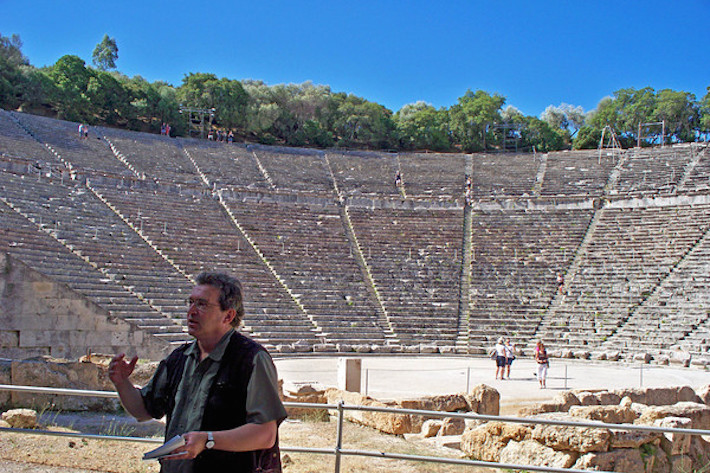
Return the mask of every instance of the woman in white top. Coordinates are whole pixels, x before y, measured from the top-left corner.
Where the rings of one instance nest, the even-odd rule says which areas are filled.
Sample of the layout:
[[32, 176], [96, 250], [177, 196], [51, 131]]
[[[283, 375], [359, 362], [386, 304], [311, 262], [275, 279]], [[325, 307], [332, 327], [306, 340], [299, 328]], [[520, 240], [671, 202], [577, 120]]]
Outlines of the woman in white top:
[[501, 381], [504, 377], [505, 368], [507, 364], [507, 360], [506, 351], [504, 343], [504, 338], [500, 337], [495, 347], [496, 363], [496, 380], [500, 377]]

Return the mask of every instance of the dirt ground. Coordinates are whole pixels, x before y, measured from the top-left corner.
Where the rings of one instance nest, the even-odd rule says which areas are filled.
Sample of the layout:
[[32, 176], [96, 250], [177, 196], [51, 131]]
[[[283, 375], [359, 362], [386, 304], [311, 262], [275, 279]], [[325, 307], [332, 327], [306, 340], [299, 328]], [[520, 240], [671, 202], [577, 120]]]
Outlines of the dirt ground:
[[[157, 446], [153, 444], [66, 437], [0, 432], [0, 471], [8, 473], [78, 473], [97, 472], [124, 473], [153, 473], [159, 471], [159, 463], [141, 461], [143, 453]], [[385, 435], [368, 428], [347, 423], [344, 430], [344, 442], [345, 448], [453, 458], [462, 458], [458, 450], [441, 446], [432, 439], [408, 441], [400, 437]], [[475, 471], [469, 467], [410, 462], [366, 457], [342, 457], [341, 471], [345, 473], [390, 472], [396, 464], [396, 471], [406, 473], [454, 473]], [[306, 445], [313, 448], [331, 448], [335, 445], [336, 422], [323, 422], [291, 420], [283, 423], [280, 429], [281, 445]], [[284, 471], [288, 473], [320, 473], [334, 470], [334, 459], [333, 455], [293, 453], [283, 453]], [[118, 427], [128, 432], [134, 423], [126, 418], [126, 425]], [[61, 427], [50, 427], [56, 431], [71, 431], [80, 426], [76, 425], [72, 429]], [[82, 433], [87, 433], [86, 425], [82, 425]], [[72, 415], [64, 415], [63, 420], [69, 419]], [[86, 416], [82, 416], [81, 422], [86, 421]]]

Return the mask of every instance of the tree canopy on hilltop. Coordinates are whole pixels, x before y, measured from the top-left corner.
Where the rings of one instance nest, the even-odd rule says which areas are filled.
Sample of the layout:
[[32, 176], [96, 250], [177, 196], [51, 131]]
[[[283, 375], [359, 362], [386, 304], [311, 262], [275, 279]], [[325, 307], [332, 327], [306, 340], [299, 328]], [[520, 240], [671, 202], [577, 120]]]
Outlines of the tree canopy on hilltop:
[[[170, 123], [174, 134], [185, 136], [190, 130], [187, 114], [180, 114], [180, 106], [214, 110], [213, 126], [234, 132], [237, 140], [298, 146], [470, 152], [507, 149], [512, 141], [516, 149], [546, 151], [573, 148], [596, 148], [604, 127], [611, 126], [625, 146], [635, 146], [640, 123], [665, 122], [665, 142], [690, 142], [710, 135], [710, 91], [698, 101], [693, 94], [684, 91], [624, 88], [601, 100], [595, 109], [587, 113], [580, 107], [567, 104], [549, 107], [538, 117], [524, 115], [516, 108], [506, 104], [506, 96], [481, 90], [468, 90], [450, 107], [436, 108], [422, 101], [406, 105], [395, 113], [380, 104], [343, 92], [333, 92], [329, 86], [310, 83], [269, 85], [257, 80], [234, 80], [206, 72], [188, 72], [178, 87], [162, 81], [149, 82], [140, 76], [128, 77], [115, 70], [118, 51], [116, 40], [106, 35], [93, 51], [93, 68], [75, 55], [64, 55], [49, 67], [34, 68], [22, 52], [22, 42], [18, 36], [5, 37], [0, 34], [0, 107], [50, 115], [69, 120], [123, 127], [136, 130], [157, 132], [164, 121]], [[661, 136], [643, 133], [645, 145], [659, 141]]]

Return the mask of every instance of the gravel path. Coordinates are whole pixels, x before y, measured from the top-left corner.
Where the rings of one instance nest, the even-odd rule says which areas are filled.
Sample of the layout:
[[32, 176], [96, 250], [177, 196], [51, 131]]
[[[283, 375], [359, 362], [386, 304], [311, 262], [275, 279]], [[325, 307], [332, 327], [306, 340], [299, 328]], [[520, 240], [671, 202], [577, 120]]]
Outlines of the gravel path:
[[29, 463], [25, 463], [2, 460], [0, 460], [0, 470], [4, 473], [96, 473], [96, 471], [62, 467], [56, 467]]

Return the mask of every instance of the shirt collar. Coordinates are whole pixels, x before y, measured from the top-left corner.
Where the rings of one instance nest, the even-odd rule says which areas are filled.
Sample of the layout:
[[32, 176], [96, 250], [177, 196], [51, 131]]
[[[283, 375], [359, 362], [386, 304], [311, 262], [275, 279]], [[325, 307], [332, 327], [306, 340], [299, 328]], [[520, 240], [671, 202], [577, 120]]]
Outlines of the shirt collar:
[[[207, 358], [211, 359], [218, 362], [221, 361], [232, 334], [233, 334], [235, 330], [232, 327], [220, 340], [215, 347], [210, 353]], [[200, 353], [199, 348], [197, 341], [194, 341], [190, 347], [185, 351], [185, 355], [194, 357], [198, 358]]]

